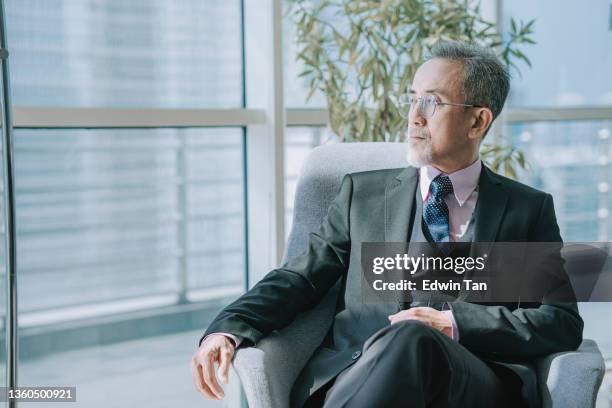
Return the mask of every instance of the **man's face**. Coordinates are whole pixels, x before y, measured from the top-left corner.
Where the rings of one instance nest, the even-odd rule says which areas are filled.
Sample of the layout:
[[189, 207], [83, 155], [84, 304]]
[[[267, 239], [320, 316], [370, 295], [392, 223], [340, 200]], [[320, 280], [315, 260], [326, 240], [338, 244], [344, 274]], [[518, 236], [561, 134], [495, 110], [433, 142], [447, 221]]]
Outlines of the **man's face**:
[[[461, 106], [437, 105], [433, 117], [424, 117], [416, 106], [411, 109], [408, 118], [408, 142], [409, 146], [408, 157], [409, 164], [416, 167], [432, 164], [452, 163], [456, 158], [460, 158], [473, 153], [475, 144], [468, 137], [468, 132], [471, 125], [470, 111]], [[438, 102], [466, 103], [462, 94], [463, 68], [461, 63], [446, 59], [435, 58], [426, 62], [418, 68], [409, 91], [414, 97], [419, 97], [429, 94], [433, 94]]]

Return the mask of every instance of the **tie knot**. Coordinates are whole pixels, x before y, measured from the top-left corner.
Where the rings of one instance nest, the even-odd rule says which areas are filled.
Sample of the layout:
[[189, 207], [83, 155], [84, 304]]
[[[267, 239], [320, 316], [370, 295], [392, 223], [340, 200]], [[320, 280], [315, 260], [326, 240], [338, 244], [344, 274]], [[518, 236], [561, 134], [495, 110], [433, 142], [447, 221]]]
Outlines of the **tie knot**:
[[453, 193], [453, 186], [451, 181], [449, 177], [444, 175], [438, 175], [432, 180], [430, 188], [432, 196], [436, 199], [443, 199], [447, 195]]

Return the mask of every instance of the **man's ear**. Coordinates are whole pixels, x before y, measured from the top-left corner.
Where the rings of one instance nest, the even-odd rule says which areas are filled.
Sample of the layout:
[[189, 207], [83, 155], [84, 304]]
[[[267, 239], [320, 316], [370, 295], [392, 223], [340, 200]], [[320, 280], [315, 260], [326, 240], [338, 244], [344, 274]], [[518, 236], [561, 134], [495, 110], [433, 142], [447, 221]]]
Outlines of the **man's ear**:
[[486, 131], [489, 127], [493, 120], [493, 116], [492, 112], [489, 108], [484, 107], [474, 109], [474, 114], [472, 117], [472, 125], [467, 136], [472, 139], [482, 138]]

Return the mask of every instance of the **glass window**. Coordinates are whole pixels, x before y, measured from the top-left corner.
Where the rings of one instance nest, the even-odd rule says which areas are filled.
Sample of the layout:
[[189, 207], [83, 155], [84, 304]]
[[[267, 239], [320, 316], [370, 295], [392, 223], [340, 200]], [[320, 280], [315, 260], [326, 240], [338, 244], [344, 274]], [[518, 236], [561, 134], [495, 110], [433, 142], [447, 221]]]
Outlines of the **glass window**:
[[[523, 0], [502, 2], [503, 21], [508, 22], [510, 17], [526, 20], [535, 19], [533, 38], [538, 44], [522, 47], [532, 64], [532, 69], [521, 63], [522, 76], [514, 73], [508, 105], [520, 108], [543, 106], [548, 107], [612, 105], [612, 80], [608, 74], [612, 69], [612, 56], [610, 24], [612, 13], [610, 2], [606, 0], [595, 0], [586, 5], [578, 2], [534, 2]], [[610, 241], [612, 226], [610, 219], [610, 185], [612, 173], [611, 166], [610, 121], [574, 121], [529, 123], [512, 125], [510, 131], [513, 141], [525, 149], [534, 168], [524, 176], [529, 183], [553, 194], [558, 219], [564, 241]], [[584, 337], [596, 340], [602, 353], [607, 360], [612, 359], [612, 327], [601, 322], [608, 321], [612, 308], [610, 303], [580, 303], [580, 312], [585, 322]], [[609, 401], [611, 379], [607, 373], [596, 404], [603, 406]], [[567, 30], [581, 21], [580, 30]]]
[[321, 108], [327, 105], [325, 96], [322, 92], [316, 91], [307, 103], [306, 98], [310, 90], [309, 85], [310, 80], [307, 77], [299, 76], [304, 70], [304, 64], [296, 59], [299, 51], [296, 38], [297, 32], [294, 18], [289, 12], [289, 0], [283, 0], [284, 11], [283, 32], [283, 47], [284, 89], [285, 105], [290, 108]]
[[[611, 121], [565, 121], [555, 122], [517, 123], [508, 128], [514, 144], [524, 149], [532, 170], [521, 174], [520, 179], [553, 195], [556, 213], [564, 241], [569, 242], [609, 241], [612, 236], [612, 223], [610, 219], [610, 187], [612, 180], [612, 142], [610, 135], [612, 125]], [[611, 308], [610, 303], [580, 303], [580, 312], [585, 322], [584, 337], [596, 340], [601, 351], [605, 358], [612, 359], [612, 326], [600, 323], [609, 320]], [[602, 392], [608, 392], [602, 388]]]
[[219, 309], [242, 292], [244, 285], [244, 224], [243, 131], [239, 128], [211, 128], [207, 129], [15, 130], [15, 138], [19, 273], [20, 385], [60, 384], [77, 386], [80, 404], [90, 407], [107, 406], [113, 399], [126, 406], [137, 405], [158, 406], [185, 405], [222, 406], [204, 400], [193, 387], [187, 362], [203, 330]]
[[[531, 61], [532, 69], [520, 62], [522, 77], [515, 73], [509, 100], [510, 106], [541, 106], [612, 105], [612, 78], [609, 74], [612, 70], [612, 34], [610, 30], [611, 6], [609, 0], [597, 0], [589, 1], [588, 6], [583, 2], [569, 1], [564, 2], [513, 0], [503, 2], [504, 22], [509, 22], [509, 18], [513, 17], [527, 21], [535, 18], [533, 38], [537, 44], [525, 46], [521, 48]], [[581, 29], [575, 30], [567, 29], [578, 24]]]
[[[191, 129], [136, 130], [17, 130], [15, 144], [21, 303], [21, 313], [58, 307], [177, 292], [180, 288], [181, 258], [186, 255], [190, 288], [205, 287], [207, 271], [209, 281], [240, 284], [244, 265], [241, 256], [243, 245], [242, 143], [240, 129], [203, 130]], [[94, 284], [96, 291], [84, 290]], [[202, 262], [208, 264], [205, 268], [196, 266]]]
[[6, 5], [14, 106], [90, 107], [220, 108], [241, 106], [242, 82], [240, 8], [240, 1], [188, 0], [177, 1], [161, 0], [81, 0], [7, 0]]
[[610, 122], [602, 121], [559, 121], [553, 122], [517, 123], [510, 125], [508, 131], [513, 143], [524, 151], [531, 166], [530, 170], [518, 175], [521, 181], [552, 194], [555, 202], [555, 209], [564, 241], [574, 242], [585, 241], [608, 241], [612, 235], [612, 223], [608, 214], [609, 204], [609, 187], [612, 182], [612, 149], [610, 141]]
[[7, 279], [6, 272], [8, 265], [8, 261], [6, 257], [6, 233], [5, 212], [6, 192], [4, 186], [4, 155], [3, 138], [1, 137], [2, 127], [0, 123], [0, 337], [2, 340], [0, 343], [0, 386], [4, 387], [8, 386], [6, 374], [7, 374], [6, 366], [7, 360], [6, 334], [7, 304]]

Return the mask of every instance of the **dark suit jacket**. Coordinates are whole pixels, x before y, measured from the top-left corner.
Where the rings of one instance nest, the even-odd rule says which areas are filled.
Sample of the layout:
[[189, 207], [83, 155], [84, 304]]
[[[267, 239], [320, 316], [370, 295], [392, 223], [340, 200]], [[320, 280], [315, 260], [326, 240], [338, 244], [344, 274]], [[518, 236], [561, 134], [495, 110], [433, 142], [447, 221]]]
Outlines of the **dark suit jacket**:
[[[410, 217], [418, 179], [418, 169], [408, 167], [350, 174], [345, 176], [340, 189], [318, 231], [310, 234], [306, 250], [279, 268], [270, 272], [250, 290], [224, 309], [214, 320], [204, 335], [216, 332], [226, 332], [241, 336], [245, 345], [255, 344], [272, 331], [289, 325], [298, 314], [318, 303], [330, 288], [338, 285], [339, 295], [333, 325], [295, 383], [292, 392], [292, 406], [301, 406], [310, 395], [353, 362], [351, 355], [362, 347], [367, 338], [388, 324], [387, 315], [398, 312], [396, 303], [366, 304], [361, 297], [361, 242], [406, 242], [409, 236]], [[450, 303], [459, 331], [459, 343], [492, 365], [509, 368], [521, 377], [523, 397], [533, 406], [539, 405], [539, 394], [533, 362], [535, 357], [577, 348], [582, 340], [583, 322], [579, 315], [575, 302], [556, 303], [544, 301], [526, 308], [524, 304], [476, 304], [461, 300]], [[475, 211], [474, 242], [513, 241], [538, 242], [561, 242], [551, 195], [496, 174], [483, 165], [479, 183], [479, 193]], [[563, 267], [561, 257], [558, 264]]]

